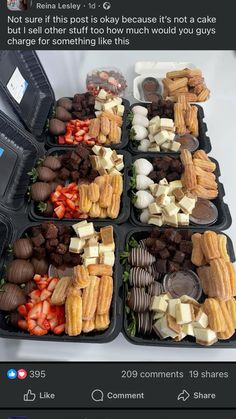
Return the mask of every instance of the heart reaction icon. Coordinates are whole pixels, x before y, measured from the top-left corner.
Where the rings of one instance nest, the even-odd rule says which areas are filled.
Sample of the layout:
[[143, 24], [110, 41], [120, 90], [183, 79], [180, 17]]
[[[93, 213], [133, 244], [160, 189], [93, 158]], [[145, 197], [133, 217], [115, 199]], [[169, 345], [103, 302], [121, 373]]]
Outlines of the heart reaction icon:
[[23, 369], [19, 369], [17, 373], [18, 379], [23, 380], [27, 377], [27, 371]]

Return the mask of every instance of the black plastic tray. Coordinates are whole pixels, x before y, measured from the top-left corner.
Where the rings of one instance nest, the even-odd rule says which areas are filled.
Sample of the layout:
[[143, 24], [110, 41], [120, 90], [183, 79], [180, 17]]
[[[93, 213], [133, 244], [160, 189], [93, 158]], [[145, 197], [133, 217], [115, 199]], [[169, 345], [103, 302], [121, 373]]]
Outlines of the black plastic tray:
[[[150, 336], [145, 336], [139, 335], [132, 337], [128, 332], [128, 326], [127, 317], [125, 309], [126, 303], [126, 299], [125, 286], [123, 286], [123, 291], [124, 295], [123, 299], [124, 303], [123, 313], [124, 317], [123, 326], [123, 332], [125, 337], [130, 343], [138, 345], [149, 346], [163, 346], [168, 347], [191, 348], [213, 349], [216, 348], [236, 348], [236, 332], [228, 341], [219, 341], [215, 344], [210, 347], [205, 347], [197, 344], [194, 340], [194, 338], [188, 337], [178, 343], [170, 339], [160, 340], [157, 335], [153, 332]], [[132, 236], [138, 241], [146, 237], [152, 231], [153, 227], [148, 227], [140, 229], [140, 226], [132, 229], [126, 229], [126, 233], [125, 246], [129, 241]], [[235, 262], [235, 255], [232, 242], [230, 238], [226, 235], [227, 238], [228, 250], [231, 262]], [[203, 231], [196, 228], [193, 232], [197, 232], [202, 233]], [[209, 229], [206, 228], [205, 231]], [[221, 233], [220, 231], [217, 233]]]
[[[125, 111], [123, 117], [122, 133], [121, 138], [121, 142], [118, 144], [112, 144], [106, 146], [116, 150], [124, 149], [128, 144], [129, 139], [128, 136], [127, 127], [129, 123], [128, 118], [127, 118], [130, 108], [130, 103], [127, 99], [122, 99], [122, 103], [125, 107]], [[52, 136], [48, 131], [45, 131], [44, 135], [44, 141], [46, 148], [59, 147], [65, 147], [69, 149], [75, 145], [66, 145], [60, 146], [57, 141], [57, 137], [56, 136]]]
[[1, 239], [0, 244], [0, 271], [1, 273], [4, 267], [5, 261], [8, 255], [8, 244], [12, 241], [13, 235], [13, 226], [9, 219], [9, 218], [2, 213], [0, 213], [0, 235]]
[[[113, 225], [114, 231], [114, 237], [116, 246], [115, 255], [116, 261], [113, 270], [114, 286], [114, 290], [110, 313], [111, 321], [109, 328], [103, 332], [92, 332], [89, 334], [81, 334], [80, 336], [72, 337], [65, 334], [59, 335], [48, 334], [40, 337], [32, 336], [27, 332], [15, 328], [6, 322], [6, 318], [7, 312], [0, 311], [0, 338], [7, 338], [45, 341], [58, 342], [93, 343], [106, 343], [114, 340], [121, 330], [122, 316], [122, 300], [120, 296], [120, 290], [122, 286], [122, 274], [121, 267], [119, 263], [119, 254], [120, 234], [117, 227]], [[29, 223], [17, 231], [15, 223], [14, 224], [14, 233], [11, 237], [10, 235], [8, 244], [21, 237], [33, 226], [36, 226], [40, 223]], [[102, 227], [105, 225], [97, 222], [93, 225], [98, 228]], [[10, 256], [4, 260], [6, 264], [10, 260]], [[0, 232], [1, 230], [1, 222], [0, 224]], [[63, 222], [59, 223], [63, 225]]]
[[28, 172], [36, 162], [41, 153], [40, 146], [35, 142], [33, 137], [16, 123], [0, 111], [0, 135], [1, 163], [2, 171], [1, 176], [0, 199], [0, 206], [17, 211], [24, 205], [27, 190], [29, 182]]
[[[199, 149], [203, 149], [206, 153], [210, 152], [212, 148], [211, 144], [210, 139], [207, 135], [208, 128], [204, 120], [205, 114], [204, 116], [204, 111], [202, 107], [196, 104], [193, 104], [198, 107], [198, 114], [199, 134], [198, 138], [199, 142]], [[135, 145], [135, 141], [130, 140], [129, 137], [129, 129], [131, 128], [131, 124], [130, 123], [127, 135], [128, 139], [128, 147], [129, 151], [133, 154], [144, 154], [137, 149], [139, 142], [137, 142], [137, 148]], [[142, 106], [147, 107], [148, 103], [135, 103], [131, 105], [130, 110], [131, 111], [134, 106]], [[154, 155], [166, 155], [167, 153], [162, 151], [159, 152], [150, 152]], [[179, 152], [169, 152], [169, 154], [174, 155], [178, 155], [181, 153]]]
[[[210, 157], [211, 160], [216, 164], [216, 168], [215, 173], [218, 186], [218, 197], [212, 201], [216, 206], [218, 210], [218, 217], [217, 221], [213, 224], [208, 226], [207, 225], [201, 226], [197, 226], [193, 224], [186, 226], [186, 230], [187, 229], [195, 230], [193, 229], [205, 230], [209, 228], [213, 230], [225, 230], [229, 228], [232, 223], [232, 219], [228, 205], [224, 201], [225, 191], [222, 183], [219, 182], [219, 178], [221, 175], [220, 169], [218, 161]], [[137, 226], [144, 227], [150, 226], [148, 224], [142, 223], [138, 220], [136, 208], [131, 204], [131, 215], [130, 219], [133, 224]], [[133, 157], [133, 162], [140, 158], [145, 158], [152, 163], [154, 157], [155, 157], [154, 153], [141, 153]], [[177, 158], [180, 156], [173, 156], [173, 154], [165, 153], [165, 155]], [[162, 227], [167, 228], [167, 225]]]
[[[129, 152], [123, 150], [119, 150], [119, 154], [124, 155], [124, 176], [123, 180], [124, 188], [121, 200], [121, 206], [119, 216], [115, 219], [106, 218], [102, 219], [96, 218], [88, 218], [89, 221], [94, 222], [106, 223], [115, 224], [122, 224], [128, 221], [130, 214], [130, 204], [129, 191], [130, 187], [129, 176], [129, 172], [132, 160]], [[35, 206], [37, 205], [33, 202], [31, 202], [29, 216], [32, 221], [39, 221], [41, 222], [49, 220], [54, 222], [58, 222], [59, 220], [55, 218], [44, 217], [38, 214]], [[47, 155], [55, 155], [55, 154], [59, 155], [64, 153], [68, 151], [68, 147], [56, 147], [47, 151]], [[68, 220], [64, 219], [63, 222], [76, 222], [76, 219], [72, 219]]]
[[[28, 131], [35, 135], [36, 137], [40, 137], [43, 132], [49, 115], [55, 101], [54, 93], [49, 81], [38, 57], [35, 51], [28, 51], [17, 50], [13, 51], [0, 51], [0, 66], [1, 70], [0, 77], [0, 88], [4, 93], [19, 117]], [[28, 85], [20, 103], [17, 102], [12, 96], [7, 88], [8, 83], [17, 68]]]

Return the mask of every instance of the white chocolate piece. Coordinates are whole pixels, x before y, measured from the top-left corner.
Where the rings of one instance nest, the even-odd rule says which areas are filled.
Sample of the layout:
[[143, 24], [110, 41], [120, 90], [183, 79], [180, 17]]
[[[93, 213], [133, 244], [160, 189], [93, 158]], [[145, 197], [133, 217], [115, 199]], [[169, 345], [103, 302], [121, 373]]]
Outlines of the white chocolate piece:
[[166, 142], [169, 138], [168, 131], [164, 130], [160, 132], [154, 136], [154, 138], [157, 144], [160, 146]]
[[181, 208], [177, 207], [174, 203], [171, 203], [169, 204], [163, 209], [164, 213], [164, 215], [168, 215], [166, 216], [171, 217], [177, 215], [180, 209]]
[[154, 296], [153, 298], [152, 296], [151, 302], [149, 308], [152, 311], [164, 313], [166, 312], [168, 307], [168, 303], [164, 297], [162, 296]]
[[193, 327], [200, 328], [207, 328], [208, 326], [208, 316], [204, 313], [202, 309], [199, 309], [199, 310], [196, 316], [194, 321], [192, 323]]
[[180, 304], [176, 304], [176, 320], [177, 324], [181, 325], [185, 324], [190, 323], [194, 320], [194, 314], [192, 305], [184, 303], [178, 303]]
[[99, 263], [101, 264], [105, 264], [110, 266], [114, 266], [115, 260], [115, 256], [114, 252], [106, 252], [102, 254], [100, 254]]
[[194, 332], [196, 339], [196, 343], [206, 346], [210, 346], [217, 342], [218, 340], [217, 333], [209, 328], [204, 329], [200, 328], [194, 328]]
[[159, 181], [159, 185], [164, 185], [168, 186], [169, 184], [166, 178], [164, 178]]
[[179, 206], [185, 213], [190, 214], [192, 213], [192, 211], [195, 207], [196, 203], [195, 199], [190, 198], [186, 196], [184, 196], [179, 202], [178, 204]]
[[159, 184], [155, 192], [155, 197], [160, 197], [158, 196], [165, 194], [163, 195], [167, 195], [169, 194], [169, 190], [170, 190], [169, 186], [165, 185], [161, 185]]
[[177, 214], [176, 214], [172, 216], [168, 216], [167, 214], [163, 214], [163, 222], [168, 225], [175, 227], [178, 227], [178, 223]]
[[168, 315], [169, 313], [172, 317], [176, 318], [176, 304], [182, 303], [180, 302], [182, 301], [178, 298], [174, 299], [170, 299], [168, 302]]
[[176, 181], [172, 181], [169, 183], [169, 187], [170, 189], [169, 194], [171, 194], [175, 189], [182, 188], [183, 186], [182, 182], [180, 181], [182, 180], [174, 180]]
[[157, 320], [162, 318], [165, 314], [166, 313], [160, 312], [155, 312], [153, 316], [153, 320]]
[[167, 140], [169, 141], [167, 141], [161, 145], [161, 149], [164, 151], [167, 151], [171, 149], [171, 141]]
[[114, 252], [115, 248], [115, 244], [113, 241], [113, 243], [106, 245], [105, 245], [101, 243], [99, 245], [99, 255], [103, 254], [104, 253], [110, 252]]
[[177, 152], [178, 152], [181, 146], [181, 145], [180, 143], [176, 141], [172, 141], [171, 148], [172, 151]]
[[170, 196], [162, 194], [163, 195], [158, 196], [156, 200], [157, 204], [162, 208], [167, 207], [169, 204], [170, 206], [171, 200]]
[[125, 109], [124, 105], [119, 104], [117, 107], [117, 115], [122, 117], [124, 114]]
[[92, 245], [94, 246], [89, 246], [84, 248], [84, 258], [97, 258], [99, 255], [99, 246], [97, 245]]
[[159, 215], [162, 214], [162, 209], [156, 202], [152, 202], [154, 203], [151, 203], [148, 207], [150, 214], [155, 214]]
[[155, 196], [156, 192], [158, 188], [158, 184], [154, 183], [156, 184], [153, 184], [149, 185], [150, 192]]
[[149, 122], [150, 125], [156, 124], [160, 126], [160, 118], [161, 120], [160, 116], [156, 115], [158, 116], [153, 117]]
[[186, 303], [191, 304], [197, 307], [200, 307], [200, 303], [195, 299], [187, 295], [183, 295], [180, 297], [181, 303]]
[[178, 224], [178, 225], [182, 226], [187, 225], [189, 225], [190, 221], [189, 218], [189, 214], [179, 213], [177, 214]]
[[161, 332], [165, 335], [167, 335], [172, 338], [176, 338], [181, 331], [181, 327], [176, 324], [175, 319], [171, 318], [171, 316], [167, 315], [168, 316], [163, 316], [161, 319]]
[[172, 119], [168, 118], [161, 118], [160, 121], [160, 127], [166, 127], [173, 128], [174, 126], [174, 121]]
[[153, 152], [160, 152], [160, 147], [156, 144], [152, 145], [151, 144], [148, 148], [148, 151]]
[[155, 226], [161, 227], [163, 224], [163, 217], [158, 215], [151, 215], [151, 216], [148, 221], [148, 224], [157, 225]]
[[72, 253], [78, 253], [78, 254], [82, 252], [84, 248], [85, 244], [85, 240], [81, 239], [77, 237], [72, 237], [70, 240], [69, 251]]
[[98, 258], [86, 258], [85, 260], [84, 258], [83, 264], [86, 268], [87, 267], [92, 264], [98, 264], [99, 260]]
[[182, 325], [182, 329], [185, 334], [186, 332], [186, 335], [194, 337], [195, 336], [194, 331], [194, 329], [192, 323], [190, 323]]
[[162, 321], [163, 315], [161, 318], [154, 323], [153, 328], [153, 329], [156, 333], [161, 339], [165, 339], [169, 337], [169, 335], [164, 333], [162, 329]]
[[[171, 141], [172, 142], [171, 147], [172, 151], [173, 150], [173, 146], [175, 137], [175, 133], [171, 132], [169, 132], [169, 141]], [[180, 143], [176, 143], [179, 144], [180, 147]]]

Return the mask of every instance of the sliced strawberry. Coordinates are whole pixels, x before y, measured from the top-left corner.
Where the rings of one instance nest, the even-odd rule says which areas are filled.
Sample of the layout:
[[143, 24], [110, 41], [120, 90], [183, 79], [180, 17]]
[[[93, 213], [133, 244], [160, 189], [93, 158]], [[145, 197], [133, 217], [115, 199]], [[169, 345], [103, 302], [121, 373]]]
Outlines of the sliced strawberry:
[[37, 274], [33, 276], [35, 277], [33, 278], [36, 283], [40, 281], [42, 277], [40, 276], [42, 275]]
[[51, 194], [50, 197], [51, 202], [53, 203], [57, 201], [58, 201], [59, 197], [60, 199], [61, 193], [61, 192], [56, 190], [56, 191]]
[[65, 324], [66, 323], [62, 324], [54, 328], [53, 333], [57, 335], [58, 335], [62, 334], [65, 330]]
[[71, 199], [67, 199], [66, 202], [67, 207], [71, 210], [74, 211], [75, 209], [75, 204]]
[[39, 289], [35, 289], [37, 290], [34, 290], [31, 292], [29, 296], [30, 296], [31, 300], [33, 300], [33, 302], [35, 302], [40, 301], [40, 297], [41, 293]]
[[47, 289], [43, 289], [45, 290], [42, 290], [40, 297], [40, 300], [43, 301], [44, 301], [50, 298], [52, 294], [52, 292]]
[[53, 279], [52, 277], [49, 283], [48, 286], [47, 290], [48, 289], [51, 293], [55, 288], [56, 286], [59, 281], [59, 278], [53, 277]]
[[61, 205], [55, 208], [54, 211], [58, 218], [58, 219], [62, 219], [64, 216], [66, 210], [64, 205], [62, 203]]
[[71, 199], [75, 196], [74, 195], [73, 193], [63, 192], [63, 194], [67, 199]]
[[76, 183], [74, 182], [71, 183], [65, 188], [67, 192], [71, 191], [76, 190], [74, 189], [78, 190], [78, 187]]

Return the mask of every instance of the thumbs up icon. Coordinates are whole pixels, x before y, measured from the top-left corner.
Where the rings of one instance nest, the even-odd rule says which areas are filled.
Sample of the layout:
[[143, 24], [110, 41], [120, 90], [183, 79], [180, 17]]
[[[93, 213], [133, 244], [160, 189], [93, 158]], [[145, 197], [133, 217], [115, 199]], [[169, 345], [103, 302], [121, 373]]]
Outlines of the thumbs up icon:
[[34, 402], [36, 398], [36, 394], [34, 393], [29, 389], [23, 396], [23, 400], [26, 402]]

